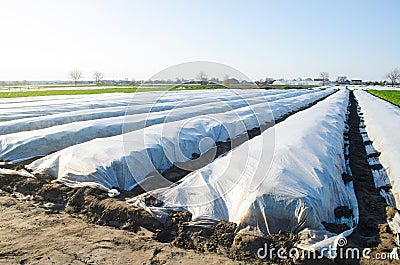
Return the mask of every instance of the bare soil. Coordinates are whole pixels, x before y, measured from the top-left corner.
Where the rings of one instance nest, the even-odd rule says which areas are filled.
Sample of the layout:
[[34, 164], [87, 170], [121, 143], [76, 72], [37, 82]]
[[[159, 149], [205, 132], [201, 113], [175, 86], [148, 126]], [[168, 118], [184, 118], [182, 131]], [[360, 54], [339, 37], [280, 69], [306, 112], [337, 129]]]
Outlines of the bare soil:
[[169, 243], [162, 243], [154, 238], [154, 233], [139, 226], [136, 232], [98, 225], [85, 221], [81, 218], [63, 211], [58, 212], [53, 210], [48, 206], [39, 204], [29, 196], [24, 196], [20, 194], [10, 194], [0, 191], [0, 264], [197, 264], [201, 263], [212, 264], [239, 264], [226, 257], [212, 253], [206, 254], [192, 250], [183, 250]]

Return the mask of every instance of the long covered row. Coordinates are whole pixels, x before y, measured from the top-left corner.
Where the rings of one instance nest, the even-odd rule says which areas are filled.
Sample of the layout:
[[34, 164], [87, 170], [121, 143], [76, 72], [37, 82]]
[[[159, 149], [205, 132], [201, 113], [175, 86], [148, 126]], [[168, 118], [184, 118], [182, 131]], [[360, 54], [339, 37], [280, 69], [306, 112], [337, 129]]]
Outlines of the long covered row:
[[91, 97], [73, 100], [67, 97], [65, 100], [43, 101], [32, 102], [36, 104], [31, 105], [27, 105], [23, 103], [9, 103], [11, 104], [3, 103], [1, 105], [0, 122], [9, 121], [26, 118], [32, 117], [36, 117], [72, 111], [78, 110], [102, 108], [108, 107], [125, 106], [131, 101], [125, 96], [119, 94], [117, 95], [112, 95], [109, 99], [103, 98], [95, 98]]
[[[266, 234], [284, 231], [299, 233], [301, 240], [300, 247], [318, 249], [335, 243], [341, 237], [351, 233], [351, 228], [339, 236], [326, 230], [322, 222], [335, 223], [345, 221], [352, 226], [358, 221], [358, 207], [353, 188], [342, 181], [342, 175], [346, 170], [344, 154], [344, 138], [348, 92], [344, 90], [338, 92], [308, 109], [295, 114], [239, 147], [205, 167], [188, 175], [177, 185], [152, 191], [150, 194], [159, 199], [160, 207], [146, 205], [145, 199], [149, 194], [133, 198], [129, 203], [144, 208], [161, 220], [165, 220], [170, 209], [187, 210], [191, 212], [194, 221], [215, 220], [226, 220], [237, 223], [241, 231]], [[339, 220], [333, 211], [340, 206], [346, 206], [353, 210], [354, 220]]]
[[[205, 114], [218, 113], [244, 108], [249, 105], [263, 104], [264, 109], [268, 110], [269, 99], [274, 100], [300, 94], [306, 97], [311, 96], [322, 92], [296, 92], [289, 95], [274, 95], [267, 97], [252, 97], [242, 99], [241, 95], [236, 95], [236, 101], [233, 97], [228, 100], [211, 100], [211, 103], [203, 104], [196, 104], [196, 101], [189, 101], [189, 107], [179, 108], [180, 103], [174, 102], [170, 106], [177, 106], [176, 108], [155, 112], [148, 113], [146, 112], [137, 114], [85, 121], [75, 122], [32, 131], [27, 131], [0, 136], [0, 159], [13, 162], [17, 162], [40, 156], [44, 156], [48, 154], [76, 144], [82, 143], [93, 139], [100, 138], [109, 137], [141, 129], [145, 127], [166, 122], [182, 120]], [[132, 110], [139, 109], [135, 106]]]
[[[369, 155], [370, 165], [375, 160], [379, 162], [383, 165], [384, 169], [373, 170], [375, 185], [379, 188], [386, 188], [383, 186], [391, 186], [395, 201], [396, 208], [400, 209], [400, 139], [399, 135], [400, 129], [400, 108], [394, 105], [376, 97], [364, 91], [359, 90], [355, 90], [354, 93], [363, 114], [365, 129], [361, 128], [361, 130], [365, 130], [369, 138], [372, 142], [373, 147], [369, 145], [371, 149], [374, 148], [380, 152], [379, 161], [377, 157], [373, 157], [373, 150], [367, 150], [367, 154]], [[382, 172], [383, 170], [387, 172]]]

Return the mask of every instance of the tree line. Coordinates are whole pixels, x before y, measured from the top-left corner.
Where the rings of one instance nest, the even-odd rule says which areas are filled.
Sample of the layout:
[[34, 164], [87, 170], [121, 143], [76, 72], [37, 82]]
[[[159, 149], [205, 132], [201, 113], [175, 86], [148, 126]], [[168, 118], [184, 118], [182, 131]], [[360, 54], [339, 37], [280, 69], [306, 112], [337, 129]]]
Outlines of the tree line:
[[388, 73], [387, 72], [386, 78], [390, 80], [392, 85], [393, 86], [399, 83], [400, 83], [400, 72], [398, 68], [396, 68], [394, 69]]
[[[73, 80], [75, 87], [77, 83], [77, 82], [83, 78], [83, 76], [82, 72], [76, 69], [69, 73], [69, 78]], [[96, 85], [100, 85], [101, 82], [104, 76], [101, 72], [97, 71], [93, 73], [93, 78], [95, 81]]]
[[[400, 81], [400, 71], [397, 67], [385, 75], [385, 78], [389, 80], [392, 86], [397, 85]], [[83, 78], [82, 72], [76, 69], [69, 73], [69, 78], [73, 80], [75, 87], [77, 83], [77, 82]], [[100, 85], [102, 80], [103, 80], [104, 76], [101, 72], [97, 71], [93, 73], [93, 78], [96, 84], [96, 85]], [[329, 73], [327, 72], [321, 72], [319, 75], [321, 80], [324, 86], [329, 80]], [[200, 72], [197, 77], [202, 83], [207, 81], [207, 76], [204, 72]], [[346, 76], [339, 76], [336, 81], [338, 83], [342, 83], [348, 80]], [[265, 83], [271, 84], [275, 80], [271, 78], [266, 78]], [[224, 75], [224, 79], [223, 84], [228, 83], [229, 77]]]

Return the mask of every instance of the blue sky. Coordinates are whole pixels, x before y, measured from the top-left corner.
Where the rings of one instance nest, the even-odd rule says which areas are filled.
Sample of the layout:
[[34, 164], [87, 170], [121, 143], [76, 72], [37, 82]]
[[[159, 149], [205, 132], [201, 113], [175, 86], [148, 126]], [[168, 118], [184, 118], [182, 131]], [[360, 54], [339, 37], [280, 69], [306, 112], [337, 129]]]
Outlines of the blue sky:
[[91, 79], [92, 73], [97, 70], [102, 71], [107, 79], [146, 79], [165, 68], [175, 64], [198, 60], [224, 63], [239, 70], [254, 80], [267, 77], [281, 78], [316, 77], [320, 71], [329, 72], [332, 80], [339, 75], [346, 75], [350, 78], [361, 78], [365, 80], [381, 80], [393, 67], [400, 67], [400, 1], [394, 0], [371, 1], [365, 0], [330, 1], [312, 0], [297, 1], [293, 0], [259, 1], [213, 1], [209, 0], [195, 1], [132, 1], [126, 0], [100, 1], [0, 0], [0, 80], [66, 80], [68, 72], [76, 68], [82, 71], [85, 79]]

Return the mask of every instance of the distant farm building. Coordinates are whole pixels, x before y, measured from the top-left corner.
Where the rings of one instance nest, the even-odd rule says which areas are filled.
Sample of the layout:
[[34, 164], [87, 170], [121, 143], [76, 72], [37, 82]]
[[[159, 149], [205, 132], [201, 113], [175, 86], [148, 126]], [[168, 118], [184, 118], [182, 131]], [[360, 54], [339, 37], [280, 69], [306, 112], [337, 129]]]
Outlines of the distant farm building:
[[352, 84], [350, 85], [361, 85], [362, 84], [362, 80], [354, 79], [353, 80], [352, 79], [350, 83]]
[[229, 84], [240, 84], [240, 81], [238, 79], [234, 78], [229, 78], [228, 80]]
[[303, 80], [276, 80], [271, 84], [276, 85], [296, 85], [313, 86], [321, 86], [323, 82], [321, 81]]

